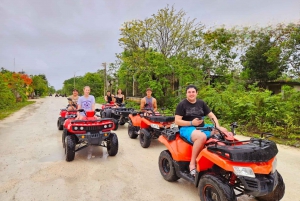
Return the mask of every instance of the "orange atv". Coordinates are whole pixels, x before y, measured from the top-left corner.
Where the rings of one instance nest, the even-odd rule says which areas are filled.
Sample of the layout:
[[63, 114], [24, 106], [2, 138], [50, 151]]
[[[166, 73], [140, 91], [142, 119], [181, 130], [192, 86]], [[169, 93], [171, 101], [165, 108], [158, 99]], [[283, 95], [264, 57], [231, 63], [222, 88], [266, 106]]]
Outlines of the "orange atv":
[[207, 141], [204, 149], [201, 151], [196, 159], [196, 175], [192, 176], [189, 172], [189, 166], [193, 145], [185, 139], [180, 136], [178, 128], [169, 129], [159, 137], [159, 141], [165, 145], [168, 150], [162, 151], [159, 157], [158, 163], [160, 172], [164, 179], [171, 182], [182, 178], [194, 184], [198, 189], [199, 196], [201, 201], [236, 201], [238, 196], [245, 194], [256, 197], [256, 199], [266, 201], [273, 201], [282, 199], [285, 192], [285, 185], [281, 176], [276, 169], [277, 161], [276, 156], [278, 152], [276, 144], [267, 138], [273, 135], [268, 133], [262, 134], [261, 138], [251, 138], [250, 140], [240, 141], [234, 138], [233, 134], [235, 134], [234, 130], [237, 126], [235, 123], [231, 125], [231, 132], [222, 132], [213, 126], [205, 128], [195, 128], [201, 130], [217, 130], [219, 134], [212, 135]]
[[162, 116], [158, 113], [157, 113], [150, 109], [143, 109], [149, 112], [138, 112], [140, 113], [135, 112], [131, 113], [128, 117], [129, 117], [128, 134], [130, 138], [135, 139], [139, 134], [140, 143], [143, 148], [147, 148], [149, 147], [151, 143], [151, 139], [157, 139], [165, 129], [172, 128], [175, 126], [174, 121], [175, 120], [174, 116]]

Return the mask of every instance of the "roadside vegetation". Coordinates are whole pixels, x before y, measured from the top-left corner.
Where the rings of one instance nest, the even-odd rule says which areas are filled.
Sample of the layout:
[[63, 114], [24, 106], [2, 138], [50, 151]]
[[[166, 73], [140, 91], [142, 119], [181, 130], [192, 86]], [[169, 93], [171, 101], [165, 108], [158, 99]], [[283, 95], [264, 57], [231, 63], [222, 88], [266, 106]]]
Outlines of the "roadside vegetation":
[[55, 89], [49, 85], [45, 75], [28, 75], [24, 72], [13, 72], [9, 71], [2, 67], [0, 73], [0, 95], [1, 99], [0, 104], [0, 119], [2, 119], [14, 112], [29, 104], [35, 103], [32, 101], [26, 101], [30, 98], [31, 99], [40, 97], [48, 95], [48, 93], [54, 93]]
[[11, 106], [4, 109], [0, 109], [0, 120], [1, 120], [7, 117], [15, 112], [28, 105], [35, 103], [35, 101], [26, 101], [22, 102], [18, 102]]

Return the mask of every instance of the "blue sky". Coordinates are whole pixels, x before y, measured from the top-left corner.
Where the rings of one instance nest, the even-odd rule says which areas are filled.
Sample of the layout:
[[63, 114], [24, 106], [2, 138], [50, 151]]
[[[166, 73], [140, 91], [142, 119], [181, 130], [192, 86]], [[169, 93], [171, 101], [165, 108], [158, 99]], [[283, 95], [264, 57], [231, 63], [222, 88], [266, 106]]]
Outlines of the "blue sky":
[[0, 66], [12, 71], [24, 71], [29, 74], [45, 74], [50, 84], [57, 89], [61, 88], [64, 80], [73, 77], [74, 73], [78, 76], [83, 75], [87, 72], [95, 72], [101, 68], [101, 62], [115, 62], [115, 54], [122, 51], [118, 44], [120, 36], [119, 29], [124, 22], [134, 19], [145, 19], [168, 5], [174, 5], [177, 11], [181, 9], [187, 13], [187, 17], [194, 19], [208, 27], [224, 25], [228, 27], [237, 26], [263, 26], [272, 24], [296, 22], [300, 22], [300, 0], [253, 0], [249, 1], [237, 0], [175, 0], [171, 1], [163, 0], [77, 0], [55, 0], [51, 1], [29, 0], [0, 0]]

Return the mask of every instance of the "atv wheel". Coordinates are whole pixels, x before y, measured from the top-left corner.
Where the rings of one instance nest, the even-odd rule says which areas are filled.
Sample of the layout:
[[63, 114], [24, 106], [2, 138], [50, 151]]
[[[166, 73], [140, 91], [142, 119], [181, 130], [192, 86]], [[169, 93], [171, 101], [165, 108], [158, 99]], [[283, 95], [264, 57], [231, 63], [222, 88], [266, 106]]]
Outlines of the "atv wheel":
[[210, 173], [207, 173], [202, 176], [200, 180], [198, 188], [199, 192], [200, 200], [203, 201], [208, 201], [206, 200], [213, 201], [221, 201], [219, 200], [226, 201], [235, 201], [237, 200], [234, 192], [232, 188], [218, 176], [214, 174]]
[[120, 118], [119, 125], [124, 125], [126, 123], [124, 118]]
[[139, 137], [141, 146], [144, 148], [148, 148], [150, 146], [151, 140], [151, 134], [147, 131], [149, 130], [143, 129], [140, 130], [140, 135]]
[[131, 139], [136, 139], [138, 135], [135, 127], [131, 125], [133, 124], [129, 123], [128, 128], [128, 134]]
[[177, 181], [180, 177], [177, 176], [176, 173], [173, 162], [172, 156], [171, 156], [169, 151], [167, 150], [165, 150], [160, 153], [160, 154], [158, 162], [160, 172], [164, 179], [170, 182]]
[[62, 118], [60, 117], [59, 117], [57, 122], [57, 126], [58, 130], [63, 130]]
[[272, 200], [277, 201], [281, 200], [285, 193], [285, 185], [282, 177], [279, 173], [278, 171], [277, 173], [278, 179], [278, 183], [276, 187], [273, 192], [270, 193], [264, 196], [256, 197], [257, 200], [262, 201], [267, 201]]
[[75, 137], [74, 135], [68, 135], [67, 137], [66, 135], [65, 142], [65, 147], [66, 161], [73, 161], [75, 156], [75, 148], [76, 144]]
[[63, 148], [65, 148], [65, 139], [67, 135], [67, 130], [65, 129], [63, 129], [62, 136], [62, 140]]
[[107, 140], [107, 151], [110, 157], [111, 156], [115, 156], [118, 152], [118, 139], [116, 134], [115, 133], [111, 133]]

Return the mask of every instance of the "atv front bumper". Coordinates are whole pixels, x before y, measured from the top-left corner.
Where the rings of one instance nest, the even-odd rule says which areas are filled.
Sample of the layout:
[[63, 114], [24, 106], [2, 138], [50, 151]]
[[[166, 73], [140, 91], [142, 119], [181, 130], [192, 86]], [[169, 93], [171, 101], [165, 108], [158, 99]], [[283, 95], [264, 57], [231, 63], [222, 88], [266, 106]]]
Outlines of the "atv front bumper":
[[240, 176], [239, 178], [244, 188], [246, 194], [251, 195], [255, 197], [263, 196], [268, 194], [272, 192], [276, 187], [278, 183], [278, 175], [276, 170], [275, 172], [268, 175], [264, 175], [256, 174], [256, 177], [254, 178]]
[[101, 145], [102, 141], [106, 140], [110, 135], [112, 133], [108, 132], [104, 132], [100, 131], [98, 132], [88, 132], [84, 134], [75, 134], [80, 141], [82, 142], [86, 142], [91, 145], [99, 145], [97, 146]]

